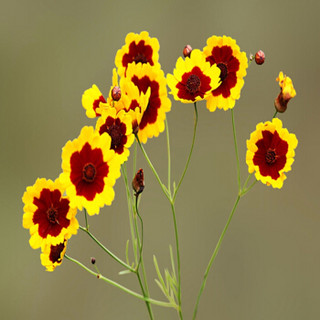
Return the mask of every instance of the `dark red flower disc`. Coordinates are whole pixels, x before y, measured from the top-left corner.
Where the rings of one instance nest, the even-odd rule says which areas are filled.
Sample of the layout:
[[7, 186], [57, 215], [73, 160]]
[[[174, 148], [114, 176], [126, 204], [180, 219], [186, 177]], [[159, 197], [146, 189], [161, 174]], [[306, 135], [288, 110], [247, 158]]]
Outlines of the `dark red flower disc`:
[[114, 119], [113, 117], [109, 116], [108, 116], [104, 124], [100, 127], [99, 131], [100, 135], [101, 135], [106, 132], [110, 135], [111, 139], [111, 149], [113, 149], [116, 153], [121, 154], [122, 154], [124, 150], [124, 146], [127, 142], [126, 129], [127, 129], [125, 123], [122, 123], [120, 119], [118, 118]]
[[107, 177], [109, 172], [109, 167], [107, 163], [103, 159], [103, 155], [102, 150], [98, 148], [92, 149], [90, 144], [88, 142], [82, 147], [81, 151], [77, 151], [73, 153], [70, 159], [70, 163], [71, 169], [70, 179], [76, 189], [77, 196], [83, 196], [89, 201], [93, 200], [95, 196], [103, 191], [104, 187], [104, 177]]
[[220, 76], [221, 82], [219, 87], [212, 91], [213, 96], [217, 96], [222, 94], [223, 98], [228, 98], [230, 95], [230, 90], [236, 85], [237, 81], [236, 72], [239, 70], [240, 64], [239, 60], [233, 56], [232, 52], [232, 48], [228, 46], [221, 46], [223, 47], [216, 46], [211, 50], [211, 55], [206, 58], [206, 61], [209, 61], [211, 65], [215, 64], [220, 68], [221, 72]]
[[153, 49], [150, 45], [146, 45], [144, 40], [140, 40], [138, 44], [134, 42], [132, 42], [129, 46], [129, 52], [125, 54], [124, 55], [122, 59], [122, 64], [126, 69], [128, 65], [129, 64], [133, 62], [140, 63], [145, 64], [143, 63], [148, 63], [153, 66], [155, 64], [152, 60]]
[[260, 174], [263, 176], [269, 176], [274, 180], [278, 179], [280, 175], [279, 171], [284, 168], [287, 159], [286, 156], [288, 149], [288, 143], [284, 140], [281, 139], [277, 131], [273, 133], [266, 130], [262, 132], [263, 138], [257, 141], [256, 145], [258, 148], [253, 158], [253, 164], [259, 166]]
[[177, 95], [181, 99], [193, 101], [199, 96], [203, 99], [206, 92], [210, 91], [210, 81], [211, 83], [210, 77], [204, 75], [200, 68], [196, 66], [188, 73], [184, 73], [180, 82], [176, 86], [179, 91]]
[[67, 242], [64, 242], [57, 245], [51, 245], [50, 250], [49, 260], [53, 263], [57, 263], [56, 262], [60, 263], [62, 260], [61, 254], [65, 247], [65, 243]]
[[71, 222], [66, 217], [69, 210], [69, 200], [62, 197], [60, 190], [56, 189], [52, 191], [46, 188], [41, 191], [39, 198], [34, 197], [33, 204], [38, 207], [33, 216], [33, 223], [39, 225], [38, 232], [41, 237], [45, 238], [49, 235], [54, 237], [58, 236], [63, 228], [67, 228]]

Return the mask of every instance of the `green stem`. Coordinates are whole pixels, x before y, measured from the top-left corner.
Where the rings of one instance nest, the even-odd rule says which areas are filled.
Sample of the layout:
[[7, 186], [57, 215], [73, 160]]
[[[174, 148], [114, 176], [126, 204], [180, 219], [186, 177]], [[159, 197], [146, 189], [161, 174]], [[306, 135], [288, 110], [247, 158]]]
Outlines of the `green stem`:
[[206, 269], [202, 283], [201, 287], [199, 291], [192, 319], [195, 320], [196, 318], [198, 308], [201, 296], [206, 284], [207, 279], [209, 272], [216, 257], [224, 237], [229, 226], [240, 199], [241, 195], [238, 195], [236, 201], [230, 214], [226, 224], [221, 234], [218, 242], [211, 257]]
[[168, 188], [167, 188], [170, 195], [171, 195], [171, 161], [170, 146], [169, 131], [167, 117], [165, 120], [166, 133], [167, 141], [167, 145], [168, 163]]
[[178, 191], [186, 173], [191, 157], [193, 150], [195, 141], [197, 125], [198, 121], [198, 113], [196, 103], [195, 101], [194, 106], [194, 124], [193, 137], [191, 147], [187, 161], [182, 175], [177, 187], [174, 191], [173, 200], [173, 204], [175, 201], [175, 199]]
[[[126, 165], [124, 164], [122, 168], [122, 174], [124, 178], [125, 185], [127, 193], [127, 198], [129, 215], [130, 227], [132, 238], [133, 243], [134, 241], [134, 253], [136, 264], [137, 265], [135, 270], [139, 283], [142, 292], [145, 297], [149, 297], [149, 292], [144, 264], [142, 256], [142, 246], [140, 245], [140, 241], [139, 234], [136, 221], [136, 217], [134, 215], [135, 208], [138, 215], [139, 214], [137, 210], [137, 197], [136, 200], [136, 206], [134, 209], [133, 205], [130, 191], [128, 182]], [[146, 300], [146, 305], [149, 313], [150, 319], [154, 318], [150, 304]], [[144, 288], [139, 272], [139, 266], [141, 265], [145, 286]], [[137, 255], [137, 248], [135, 244], [135, 240], [136, 238], [139, 249], [139, 261]], [[140, 220], [142, 224], [142, 238], [143, 236], [143, 223], [141, 218], [139, 215]], [[132, 225], [134, 220], [134, 226]], [[131, 214], [132, 211], [133, 217]], [[134, 230], [135, 227], [135, 232]]]
[[137, 250], [136, 245], [136, 241], [133, 223], [133, 212], [132, 208], [133, 208], [131, 200], [131, 195], [128, 183], [127, 173], [126, 164], [124, 163], [121, 167], [121, 171], [124, 181], [126, 189], [127, 202], [128, 206], [129, 220], [131, 237], [132, 241], [133, 254], [134, 254], [135, 261], [136, 265], [138, 263]]
[[163, 183], [162, 183], [160, 178], [158, 174], [148, 156], [137, 135], [136, 134], [136, 138], [142, 152], [144, 156], [147, 161], [149, 166], [154, 174], [162, 190], [170, 202], [170, 195], [167, 189]]
[[179, 240], [178, 231], [176, 219], [175, 208], [174, 202], [172, 200], [171, 205], [171, 207], [173, 215], [174, 226], [175, 236], [176, 248], [177, 260], [178, 280], [178, 295], [179, 313], [180, 319], [183, 319], [182, 315], [181, 304], [181, 268], [180, 259]]
[[274, 114], [272, 119], [276, 117], [278, 112], [277, 109]]
[[86, 230], [89, 230], [89, 228], [87, 216], [87, 212], [85, 208], [84, 207], [84, 212], [85, 220]]
[[[147, 297], [149, 296], [149, 292], [144, 265], [142, 256], [143, 244], [144, 231], [143, 230], [143, 221], [139, 213], [138, 206], [138, 195], [136, 195], [135, 208], [137, 215], [139, 218], [141, 225], [141, 243], [140, 241], [138, 229], [137, 224], [135, 218], [135, 223], [137, 238], [139, 250], [139, 260], [136, 268], [136, 272], [141, 289], [144, 296]], [[147, 301], [146, 300], [146, 305], [149, 313], [150, 319], [154, 319], [153, 313], [149, 302]], [[139, 272], [139, 268], [141, 264], [141, 266], [144, 279], [145, 289], [144, 289]]]
[[88, 234], [102, 249], [116, 261], [124, 267], [132, 272], [134, 272], [136, 271], [127, 264], [119, 258], [103, 245], [90, 231], [85, 228], [81, 226], [79, 226], [80, 229]]
[[129, 289], [110, 279], [105, 277], [102, 275], [95, 272], [88, 268], [76, 259], [72, 258], [65, 254], [64, 257], [69, 260], [75, 263], [79, 266], [81, 267], [89, 273], [97, 278], [102, 280], [113, 286], [114, 286], [135, 297], [141, 300], [143, 300], [149, 302], [149, 303], [164, 307], [172, 307], [176, 308], [176, 306], [171, 303], [165, 302], [160, 301], [145, 297]]
[[240, 171], [239, 156], [237, 142], [236, 131], [234, 117], [234, 113], [233, 109], [231, 109], [232, 123], [233, 132], [234, 144], [236, 156], [237, 168], [237, 173], [238, 189], [238, 193], [240, 193], [241, 189]]

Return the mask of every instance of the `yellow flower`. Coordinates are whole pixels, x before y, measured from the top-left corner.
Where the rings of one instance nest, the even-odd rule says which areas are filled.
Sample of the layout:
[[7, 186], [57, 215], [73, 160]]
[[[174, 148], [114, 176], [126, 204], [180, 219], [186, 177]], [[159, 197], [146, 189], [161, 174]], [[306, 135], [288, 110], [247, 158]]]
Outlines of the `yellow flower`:
[[129, 64], [136, 63], [149, 64], [153, 66], [157, 64], [159, 59], [159, 49], [160, 47], [157, 38], [151, 38], [147, 31], [142, 31], [140, 34], [130, 33], [126, 36], [125, 44], [122, 48], [118, 50], [115, 59], [115, 64], [118, 69], [119, 77], [126, 75], [126, 70]]
[[211, 66], [210, 62], [206, 62], [205, 57], [201, 51], [196, 49], [197, 50], [192, 50], [190, 57], [186, 57], [185, 61], [181, 56], [177, 61], [176, 66], [174, 70], [174, 74], [167, 74], [167, 82], [175, 99], [184, 103], [191, 103], [205, 99], [211, 92], [219, 86], [220, 82], [220, 69], [215, 64]]
[[111, 143], [111, 137], [107, 134], [101, 135], [91, 127], [83, 127], [78, 138], [67, 142], [62, 151], [62, 167], [63, 173], [61, 173], [60, 178], [66, 186], [66, 192], [70, 199], [71, 206], [76, 207], [80, 210], [84, 207], [90, 215], [98, 214], [101, 207], [105, 205], [111, 205], [114, 198], [114, 192], [113, 187], [117, 178], [120, 176], [120, 163], [119, 158], [115, 156], [114, 150], [110, 149]]
[[77, 219], [75, 217], [78, 210], [71, 208], [69, 198], [63, 195], [65, 191], [65, 187], [58, 178], [54, 181], [43, 179], [37, 179], [34, 185], [27, 187], [26, 191], [23, 196], [22, 200], [24, 204], [23, 227], [30, 230], [30, 245], [33, 249], [37, 249], [45, 242], [55, 245], [71, 237], [71, 235], [76, 234], [79, 226]]
[[132, 132], [132, 121], [130, 115], [126, 114], [124, 110], [117, 112], [115, 108], [110, 107], [104, 111], [101, 116], [98, 120], [96, 125], [96, 129], [100, 135], [107, 133], [111, 138], [111, 149], [115, 151], [119, 158], [121, 164], [125, 162], [128, 158], [130, 153], [129, 149], [132, 144], [134, 140], [134, 135]]
[[[138, 87], [133, 84], [128, 78], [122, 77], [119, 85], [116, 69], [114, 69], [113, 72], [112, 85], [108, 99], [106, 104], [101, 103], [99, 109], [97, 109], [101, 114], [110, 108], [110, 106], [114, 107], [118, 111], [124, 110], [131, 117], [132, 123], [132, 129], [134, 134], [137, 133], [139, 124], [140, 124], [143, 114], [146, 109], [149, 102], [150, 95], [151, 89], [149, 88], [146, 93], [140, 92]], [[115, 87], [119, 87], [121, 92], [121, 96], [119, 100], [114, 100], [112, 96], [112, 89]]]
[[85, 110], [86, 108], [86, 114], [88, 118], [94, 118], [101, 115], [98, 111], [97, 109], [100, 107], [100, 103], [106, 103], [106, 101], [102, 94], [96, 85], [93, 85], [92, 88], [86, 90], [82, 96], [82, 104], [84, 108]]
[[138, 136], [142, 143], [146, 143], [148, 138], [157, 137], [159, 133], [164, 131], [164, 124], [166, 113], [170, 111], [171, 107], [171, 102], [167, 95], [166, 80], [159, 64], [152, 66], [149, 64], [129, 64], [126, 73], [126, 78], [138, 87], [140, 93], [147, 94], [150, 89], [150, 96], [147, 107], [143, 114], [139, 127]]
[[248, 167], [249, 173], [255, 172], [256, 179], [267, 185], [271, 185], [275, 188], [281, 188], [286, 177], [284, 173], [291, 170], [291, 166], [294, 161], [295, 154], [294, 150], [297, 146], [298, 142], [295, 135], [289, 133], [287, 129], [282, 128], [282, 123], [280, 119], [274, 118], [272, 122], [268, 121], [264, 123], [260, 123], [256, 126], [256, 130], [250, 135], [250, 139], [247, 142], [247, 149], [246, 160]]
[[240, 98], [240, 93], [244, 83], [243, 79], [246, 75], [246, 70], [248, 66], [247, 58], [245, 52], [241, 52], [239, 47], [234, 39], [225, 36], [221, 37], [213, 36], [207, 40], [207, 45], [203, 50], [206, 60], [210, 62], [210, 64], [217, 64], [221, 71], [220, 75], [221, 83], [219, 87], [211, 92], [207, 99], [207, 108], [211, 111], [215, 111], [217, 108], [226, 110], [234, 107], [236, 100]]
[[46, 271], [54, 271], [54, 269], [62, 263], [63, 258], [66, 251], [66, 248], [67, 240], [65, 240], [60, 243], [53, 245], [49, 243], [45, 243], [42, 247], [42, 252], [40, 256], [41, 261], [42, 265], [46, 267]]
[[287, 110], [287, 105], [290, 99], [296, 96], [296, 92], [293, 86], [293, 84], [291, 78], [283, 74], [283, 72], [280, 72], [278, 78], [275, 80], [279, 82], [280, 90], [280, 92], [278, 96], [275, 101], [275, 106], [278, 112], [282, 113]]

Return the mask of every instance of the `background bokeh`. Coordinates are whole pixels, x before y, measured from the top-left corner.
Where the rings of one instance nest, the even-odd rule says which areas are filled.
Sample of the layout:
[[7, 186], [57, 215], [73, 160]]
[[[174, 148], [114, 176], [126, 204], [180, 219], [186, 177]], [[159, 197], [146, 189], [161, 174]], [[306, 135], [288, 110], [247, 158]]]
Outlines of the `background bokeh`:
[[[21, 199], [26, 187], [33, 184], [37, 177], [56, 178], [61, 170], [61, 149], [68, 140], [77, 137], [82, 127], [95, 122], [86, 118], [81, 102], [81, 94], [95, 82], [106, 94], [109, 90], [116, 51], [123, 45], [127, 33], [146, 30], [160, 41], [160, 62], [165, 73], [172, 72], [177, 58], [186, 44], [202, 49], [211, 35], [228, 35], [236, 39], [241, 49], [249, 54], [261, 49], [267, 54], [264, 66], [250, 65], [241, 97], [235, 107], [235, 113], [243, 179], [247, 176], [245, 141], [258, 122], [269, 120], [274, 113], [273, 102], [280, 89], [275, 79], [281, 69], [293, 79], [297, 95], [289, 104], [287, 112], [280, 116], [288, 130], [296, 134], [299, 141], [294, 166], [280, 191], [258, 183], [241, 201], [209, 277], [200, 305], [198, 319], [276, 320], [320, 319], [319, 196], [319, 100], [320, 1], [247, 1], [171, 0], [153, 1], [11, 0], [1, 1], [2, 17], [0, 21], [1, 90], [0, 101], [1, 182], [0, 187], [1, 217], [1, 267], [0, 319], [148, 319], [144, 303], [96, 279], [68, 260], [50, 274], [40, 265], [39, 250], [30, 249], [28, 231], [22, 228], [23, 205]], [[182, 296], [185, 319], [190, 319], [204, 270], [237, 195], [236, 172], [230, 112], [218, 111], [211, 113], [199, 102], [199, 125], [193, 158], [177, 199], [177, 210], [182, 266]], [[151, 255], [156, 255], [162, 269], [169, 266], [169, 244], [175, 245], [170, 207], [143, 158], [139, 152], [137, 165], [145, 170], [146, 188], [141, 200], [141, 213], [144, 219], [145, 231], [144, 254], [151, 292], [153, 298], [164, 299], [153, 280], [156, 276]], [[99, 215], [90, 219], [91, 231], [113, 251], [124, 258], [126, 240], [130, 238], [124, 184], [120, 178], [115, 186], [116, 196], [113, 206], [104, 208]], [[174, 102], [168, 117], [171, 138], [173, 177], [177, 181], [185, 163], [192, 136], [193, 106]], [[101, 273], [135, 290], [140, 291], [135, 276], [119, 276], [120, 267], [98, 249], [82, 231], [69, 242], [68, 254], [89, 265], [90, 257], [96, 256]], [[146, 148], [161, 176], [166, 179], [166, 156], [165, 133], [147, 142]], [[155, 319], [177, 319], [176, 311], [154, 307]], [[78, 219], [83, 223], [81, 212]]]

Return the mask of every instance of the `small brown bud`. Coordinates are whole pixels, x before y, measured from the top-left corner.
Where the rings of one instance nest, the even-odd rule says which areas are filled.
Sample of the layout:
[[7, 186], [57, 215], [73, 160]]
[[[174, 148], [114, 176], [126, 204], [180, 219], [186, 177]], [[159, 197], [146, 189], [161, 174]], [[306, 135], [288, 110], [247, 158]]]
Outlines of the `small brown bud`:
[[112, 95], [112, 99], [115, 101], [119, 101], [121, 97], [121, 91], [120, 87], [116, 86], [114, 87], [113, 87], [111, 95]]
[[91, 264], [95, 264], [96, 260], [93, 256], [91, 259]]
[[183, 50], [183, 53], [184, 57], [190, 57], [190, 55], [192, 51], [192, 47], [190, 45], [186, 45]]
[[256, 64], [261, 65], [264, 63], [265, 59], [265, 55], [263, 51], [261, 50], [259, 50], [255, 55], [255, 60]]
[[144, 176], [143, 169], [139, 169], [132, 182], [132, 186], [135, 192], [136, 192], [135, 195], [137, 196], [141, 193], [143, 192], [145, 186], [144, 181]]

